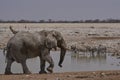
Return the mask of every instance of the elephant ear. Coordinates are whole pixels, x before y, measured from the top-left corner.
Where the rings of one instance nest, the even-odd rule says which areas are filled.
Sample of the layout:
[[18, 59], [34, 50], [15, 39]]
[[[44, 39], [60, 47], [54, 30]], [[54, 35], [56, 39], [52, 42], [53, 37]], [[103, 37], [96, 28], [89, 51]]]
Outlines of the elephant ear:
[[52, 32], [52, 34], [56, 39], [58, 41], [62, 40], [63, 38], [60, 32], [54, 30], [50, 31]]
[[46, 38], [45, 43], [46, 48], [50, 49], [54, 48], [56, 50], [57, 45], [57, 41], [54, 39], [47, 39]]
[[63, 38], [63, 37], [60, 32], [53, 30], [52, 29], [52, 33], [55, 38], [56, 38], [58, 47], [62, 48], [66, 48], [66, 44], [64, 39]]
[[48, 31], [44, 30], [43, 30], [39, 32], [40, 34], [41, 35], [47, 37], [48, 33]]

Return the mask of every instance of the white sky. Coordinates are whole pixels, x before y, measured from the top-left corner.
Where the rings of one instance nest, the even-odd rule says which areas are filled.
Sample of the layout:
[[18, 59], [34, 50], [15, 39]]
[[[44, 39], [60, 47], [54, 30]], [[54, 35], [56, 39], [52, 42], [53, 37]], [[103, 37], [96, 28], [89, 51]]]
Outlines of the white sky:
[[109, 18], [120, 19], [120, 0], [0, 0], [0, 19], [5, 20], [18, 20], [22, 19], [33, 20], [39, 20], [43, 19], [46, 20], [50, 19], [57, 20], [79, 20], [84, 19], [82, 20], [89, 19], [105, 19]]

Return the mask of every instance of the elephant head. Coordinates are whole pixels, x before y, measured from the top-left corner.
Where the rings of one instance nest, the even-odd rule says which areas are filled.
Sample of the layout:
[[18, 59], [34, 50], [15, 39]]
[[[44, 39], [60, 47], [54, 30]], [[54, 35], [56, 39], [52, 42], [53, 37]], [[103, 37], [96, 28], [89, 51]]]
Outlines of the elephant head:
[[57, 41], [57, 46], [61, 49], [60, 58], [58, 65], [61, 67], [62, 67], [62, 63], [63, 63], [66, 52], [67, 48], [66, 47], [66, 43], [64, 39], [63, 38], [63, 37], [60, 32], [53, 30], [51, 32], [56, 39]]

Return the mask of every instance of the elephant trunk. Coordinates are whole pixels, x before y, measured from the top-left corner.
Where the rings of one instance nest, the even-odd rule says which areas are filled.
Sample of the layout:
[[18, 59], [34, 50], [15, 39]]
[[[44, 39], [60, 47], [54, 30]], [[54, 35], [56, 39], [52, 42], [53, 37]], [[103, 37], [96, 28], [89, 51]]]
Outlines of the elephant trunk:
[[61, 67], [62, 67], [62, 63], [63, 63], [66, 52], [66, 49], [65, 48], [61, 48], [61, 51], [59, 63], [58, 65]]

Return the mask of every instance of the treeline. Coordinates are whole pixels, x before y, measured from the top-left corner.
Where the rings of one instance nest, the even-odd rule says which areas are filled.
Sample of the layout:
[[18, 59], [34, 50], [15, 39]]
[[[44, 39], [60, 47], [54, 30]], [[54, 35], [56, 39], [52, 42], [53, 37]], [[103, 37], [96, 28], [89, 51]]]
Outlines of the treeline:
[[98, 19], [90, 20], [76, 20], [72, 21], [66, 20], [59, 20], [55, 21], [57, 20], [47, 19], [49, 20], [41, 20], [37, 21], [33, 20], [17, 20], [19, 21], [13, 20], [5, 20], [7, 21], [3, 20], [0, 20], [0, 23], [120, 23], [120, 19], [110, 19], [102, 20]]

